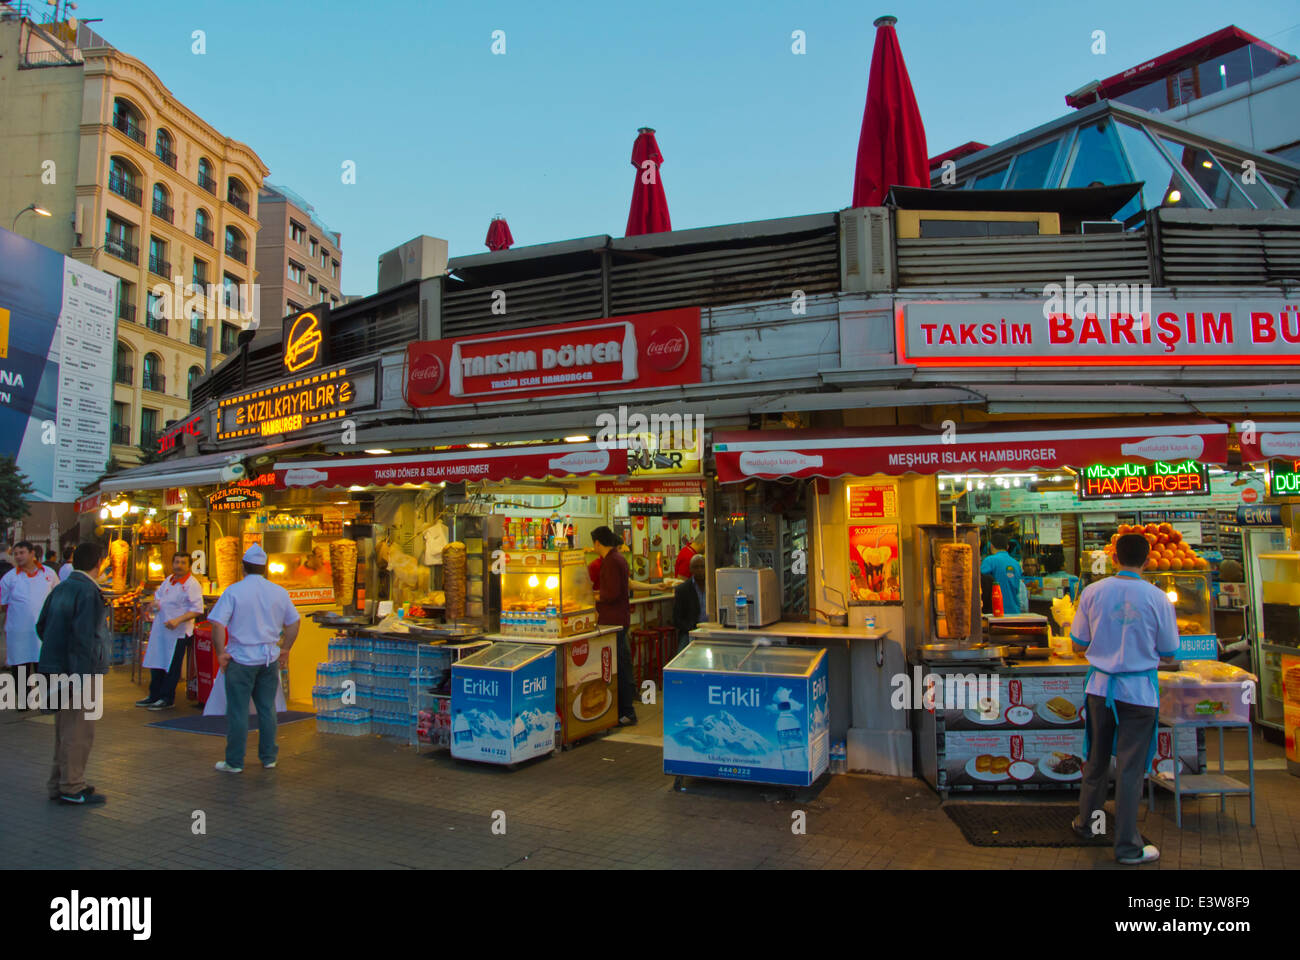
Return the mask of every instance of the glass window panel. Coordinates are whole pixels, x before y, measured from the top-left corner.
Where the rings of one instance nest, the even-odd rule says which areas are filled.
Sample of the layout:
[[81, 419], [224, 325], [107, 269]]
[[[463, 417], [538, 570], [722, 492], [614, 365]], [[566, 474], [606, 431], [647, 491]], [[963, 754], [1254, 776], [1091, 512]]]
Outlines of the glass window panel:
[[1005, 166], [997, 170], [976, 178], [973, 184], [973, 189], [1000, 189], [1007, 169]]
[[1198, 97], [1197, 86], [1197, 78], [1193, 69], [1189, 67], [1173, 75], [1171, 79], [1173, 105], [1175, 106], [1187, 103]]
[[1164, 145], [1209, 198], [1216, 208], [1252, 209], [1252, 205], [1234, 181], [1205, 149], [1176, 143], [1166, 139], [1161, 139]]
[[1188, 186], [1184, 177], [1172, 167], [1160, 152], [1145, 131], [1125, 124], [1117, 124], [1116, 129], [1136, 178], [1144, 183], [1141, 193], [1144, 209], [1149, 210], [1163, 207], [1203, 208], [1203, 204]]
[[1006, 184], [1006, 189], [1039, 189], [1045, 186], [1047, 177], [1055, 157], [1059, 141], [1053, 140], [1017, 155], [1012, 164], [1010, 175]]
[[1200, 96], [1206, 96], [1242, 82], [1248, 81], [1251, 77], [1251, 55], [1248, 47], [1243, 46], [1235, 50], [1225, 53], [1197, 66], [1200, 84]]
[[1120, 96], [1115, 98], [1118, 102], [1154, 113], [1159, 113], [1169, 108], [1168, 86], [1165, 78], [1161, 78]]
[[1079, 129], [1074, 149], [1074, 157], [1069, 176], [1065, 186], [1070, 188], [1117, 184], [1130, 182], [1130, 174], [1117, 148], [1110, 122], [1104, 120], [1096, 124], [1089, 124]]
[[1285, 64], [1277, 54], [1257, 44], [1250, 44], [1245, 48], [1249, 54], [1251, 76], [1258, 78]]

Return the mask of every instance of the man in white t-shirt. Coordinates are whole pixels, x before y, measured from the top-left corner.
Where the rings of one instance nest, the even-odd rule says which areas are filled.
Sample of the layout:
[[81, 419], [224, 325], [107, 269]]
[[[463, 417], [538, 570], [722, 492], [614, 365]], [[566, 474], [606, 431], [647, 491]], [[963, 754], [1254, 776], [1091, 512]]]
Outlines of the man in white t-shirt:
[[232, 773], [242, 773], [246, 746], [250, 697], [257, 709], [259, 732], [258, 755], [265, 769], [275, 768], [278, 756], [276, 702], [280, 665], [287, 665], [291, 648], [298, 635], [300, 618], [285, 588], [266, 580], [267, 555], [260, 545], [252, 545], [243, 556], [244, 579], [226, 587], [207, 619], [212, 625], [213, 647], [224, 676], [228, 733], [225, 759], [216, 763], [216, 770]]
[[74, 569], [72, 562], [74, 547], [69, 546], [64, 548], [63, 557], [63, 562], [58, 571], [58, 577], [60, 582], [64, 581], [70, 576]]
[[1159, 697], [1157, 670], [1160, 663], [1170, 663], [1180, 644], [1172, 603], [1162, 591], [1140, 577], [1151, 553], [1148, 541], [1141, 534], [1125, 534], [1116, 543], [1117, 574], [1087, 586], [1081, 594], [1071, 629], [1074, 649], [1091, 663], [1086, 684], [1086, 760], [1081, 786], [1079, 816], [1072, 825], [1080, 835], [1091, 836], [1093, 823], [1104, 808], [1112, 751], [1116, 760], [1114, 847], [1117, 861], [1130, 866], [1158, 861], [1156, 846], [1143, 844], [1136, 820], [1145, 776], [1154, 753]]

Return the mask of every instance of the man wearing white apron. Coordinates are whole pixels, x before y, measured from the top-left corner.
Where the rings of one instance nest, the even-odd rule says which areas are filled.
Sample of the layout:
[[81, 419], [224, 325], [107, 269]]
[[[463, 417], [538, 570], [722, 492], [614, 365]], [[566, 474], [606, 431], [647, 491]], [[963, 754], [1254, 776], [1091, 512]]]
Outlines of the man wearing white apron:
[[155, 711], [173, 708], [177, 683], [186, 652], [188, 639], [193, 633], [194, 621], [203, 615], [202, 589], [190, 572], [190, 556], [177, 551], [172, 560], [172, 574], [156, 590], [153, 603], [154, 617], [143, 666], [153, 671], [148, 695], [135, 704]]
[[300, 618], [285, 588], [266, 580], [267, 556], [261, 545], [252, 545], [243, 556], [244, 579], [226, 587], [208, 618], [212, 626], [213, 647], [224, 676], [228, 733], [225, 759], [216, 763], [216, 770], [237, 774], [243, 771], [248, 725], [250, 696], [257, 709], [259, 733], [258, 754], [265, 769], [275, 768], [277, 761], [276, 727], [276, 695], [279, 688], [279, 666], [288, 664], [289, 652], [298, 635]]
[[[40, 657], [41, 642], [34, 627], [46, 598], [59, 581], [56, 572], [38, 562], [34, 546], [29, 541], [20, 541], [13, 549], [15, 567], [0, 578], [0, 606], [6, 613], [6, 665], [17, 668], [24, 666], [29, 677], [33, 672]], [[22, 686], [24, 696], [19, 698], [19, 708], [25, 706], [26, 687]]]

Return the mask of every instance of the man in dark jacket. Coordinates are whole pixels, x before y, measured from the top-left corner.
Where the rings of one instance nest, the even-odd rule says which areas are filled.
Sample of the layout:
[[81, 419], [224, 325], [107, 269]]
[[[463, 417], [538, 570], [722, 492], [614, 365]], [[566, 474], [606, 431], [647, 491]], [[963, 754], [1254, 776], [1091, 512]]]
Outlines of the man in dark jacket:
[[[55, 586], [46, 599], [36, 624], [36, 631], [42, 642], [38, 670], [51, 678], [51, 694], [60, 686], [67, 692], [67, 684], [58, 684], [57, 675], [80, 678], [84, 701], [86, 688], [103, 683], [98, 678], [107, 673], [111, 655], [111, 636], [107, 616], [107, 606], [93, 577], [101, 559], [101, 549], [97, 543], [84, 543], [76, 547], [73, 558], [74, 572], [64, 581]], [[85, 771], [94, 739], [94, 718], [88, 714], [85, 703], [75, 704], [61, 700], [55, 704], [55, 758], [48, 786], [49, 798], [69, 804], [102, 804], [106, 799], [85, 782]]]
[[696, 553], [689, 561], [690, 578], [675, 587], [672, 620], [678, 635], [677, 653], [681, 652], [689, 642], [689, 634], [707, 614], [706, 585], [706, 571], [707, 565], [704, 555]]
[[629, 637], [630, 623], [630, 573], [628, 565], [618, 549], [623, 541], [608, 526], [599, 526], [591, 532], [594, 548], [601, 558], [596, 604], [598, 624], [618, 627], [616, 654], [619, 724], [625, 726], [637, 723], [635, 704], [636, 691]]

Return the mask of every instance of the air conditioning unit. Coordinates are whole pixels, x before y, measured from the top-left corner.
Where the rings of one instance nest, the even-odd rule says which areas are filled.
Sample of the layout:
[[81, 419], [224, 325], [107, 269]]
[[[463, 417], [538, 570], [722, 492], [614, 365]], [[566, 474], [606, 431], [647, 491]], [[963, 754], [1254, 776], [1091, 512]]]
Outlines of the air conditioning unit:
[[448, 260], [448, 242], [443, 239], [423, 235], [380, 255], [378, 259], [378, 293], [410, 281], [442, 276], [446, 271]]
[[840, 212], [840, 232], [841, 290], [845, 292], [875, 292], [892, 290], [894, 283], [894, 260], [892, 246], [893, 242], [889, 210], [882, 207], [849, 208]]

